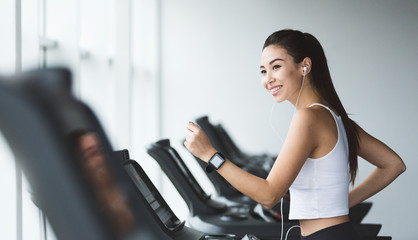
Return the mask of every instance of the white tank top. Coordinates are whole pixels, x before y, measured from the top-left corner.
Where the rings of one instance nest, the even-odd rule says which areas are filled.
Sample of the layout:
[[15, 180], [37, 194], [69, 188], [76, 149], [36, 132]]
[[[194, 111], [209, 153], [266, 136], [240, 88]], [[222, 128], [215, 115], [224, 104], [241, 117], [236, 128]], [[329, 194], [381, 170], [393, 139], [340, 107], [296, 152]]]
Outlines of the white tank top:
[[346, 133], [342, 120], [340, 116], [336, 116], [334, 112], [327, 107], [319, 103], [315, 103], [309, 106], [318, 105], [323, 107], [329, 110], [334, 118], [337, 126], [338, 136], [337, 143], [331, 151], [323, 157], [314, 159], [308, 158], [302, 168], [297, 177], [290, 188], [290, 208], [289, 219], [293, 220], [326, 218], [347, 215], [349, 212], [348, 202], [349, 184], [349, 177], [348, 144]]

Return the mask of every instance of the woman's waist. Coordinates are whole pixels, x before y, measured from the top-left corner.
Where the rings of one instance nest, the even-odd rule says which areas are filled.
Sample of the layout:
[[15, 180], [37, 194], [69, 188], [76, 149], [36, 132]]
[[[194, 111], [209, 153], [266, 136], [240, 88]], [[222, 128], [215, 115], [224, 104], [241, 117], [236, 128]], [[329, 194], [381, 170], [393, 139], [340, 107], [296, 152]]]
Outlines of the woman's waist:
[[344, 216], [339, 216], [327, 218], [311, 219], [303, 219], [299, 220], [300, 225], [301, 229], [301, 233], [303, 236], [307, 236], [314, 233], [318, 231], [332, 226], [350, 221], [348, 215], [342, 215]]

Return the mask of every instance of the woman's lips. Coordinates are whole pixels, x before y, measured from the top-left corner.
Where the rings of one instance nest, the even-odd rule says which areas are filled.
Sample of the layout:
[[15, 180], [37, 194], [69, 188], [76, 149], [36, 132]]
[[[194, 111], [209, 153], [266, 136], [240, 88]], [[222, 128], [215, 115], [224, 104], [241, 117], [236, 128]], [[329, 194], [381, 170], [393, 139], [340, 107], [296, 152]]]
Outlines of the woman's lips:
[[283, 86], [284, 85], [280, 85], [276, 86], [269, 88], [269, 92], [274, 96], [278, 94], [278, 93], [281, 89]]

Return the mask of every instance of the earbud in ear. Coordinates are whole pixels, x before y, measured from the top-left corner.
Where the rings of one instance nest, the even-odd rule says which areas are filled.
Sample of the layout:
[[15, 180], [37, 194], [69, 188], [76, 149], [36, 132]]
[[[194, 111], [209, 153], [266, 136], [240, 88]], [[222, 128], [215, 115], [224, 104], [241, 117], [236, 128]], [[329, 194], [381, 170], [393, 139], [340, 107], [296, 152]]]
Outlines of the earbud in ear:
[[308, 67], [304, 66], [303, 68], [303, 72], [306, 72], [308, 69]]

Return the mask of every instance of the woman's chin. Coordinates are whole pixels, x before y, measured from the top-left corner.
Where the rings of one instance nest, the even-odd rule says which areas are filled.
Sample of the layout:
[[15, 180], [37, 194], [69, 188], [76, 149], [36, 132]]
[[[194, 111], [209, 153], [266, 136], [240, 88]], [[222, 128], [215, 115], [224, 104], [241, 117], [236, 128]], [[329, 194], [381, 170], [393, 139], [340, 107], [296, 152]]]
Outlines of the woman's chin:
[[273, 96], [273, 98], [274, 102], [279, 103], [283, 102], [284, 101], [286, 100], [282, 98], [277, 96]]

